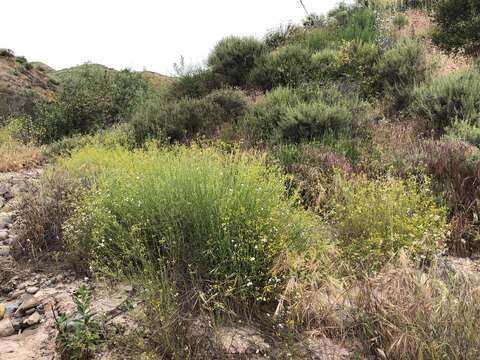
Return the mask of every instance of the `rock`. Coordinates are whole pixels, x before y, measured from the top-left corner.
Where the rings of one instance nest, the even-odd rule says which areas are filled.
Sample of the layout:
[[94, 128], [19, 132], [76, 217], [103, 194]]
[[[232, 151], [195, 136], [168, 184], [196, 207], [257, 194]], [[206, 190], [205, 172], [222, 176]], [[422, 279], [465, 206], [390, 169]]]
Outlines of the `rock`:
[[16, 314], [18, 314], [24, 312], [29, 309], [33, 308], [39, 305], [39, 300], [33, 296], [29, 294], [25, 294], [23, 298], [22, 299], [21, 303], [17, 310]]
[[31, 326], [39, 323], [42, 319], [41, 315], [37, 312], [35, 312], [26, 319], [23, 322], [24, 325]]
[[10, 191], [6, 191], [2, 196], [4, 199], [4, 200], [8, 201], [12, 199], [14, 197], [12, 193]]
[[27, 285], [24, 281], [24, 283], [19, 284], [17, 287], [18, 290], [24, 290], [27, 286]]
[[31, 308], [31, 309], [25, 311], [25, 315], [29, 315], [33, 314], [36, 310], [35, 308]]
[[15, 299], [24, 294], [24, 291], [19, 289], [14, 291], [9, 295], [9, 299], [11, 300]]
[[0, 246], [0, 256], [9, 256], [10, 252], [10, 246]]
[[6, 201], [3, 197], [3, 195], [1, 195], [0, 198], [0, 209], [3, 208], [6, 202]]
[[252, 354], [267, 353], [270, 348], [270, 344], [266, 343], [260, 332], [253, 328], [245, 326], [240, 327], [224, 327], [219, 329], [219, 336], [220, 344], [226, 353], [231, 354]]
[[28, 286], [27, 288], [26, 286], [26, 291], [28, 294], [32, 294], [32, 295], [38, 292], [39, 288], [35, 286]]
[[12, 318], [11, 320], [11, 324], [15, 331], [17, 331], [22, 330], [25, 326], [24, 327], [23, 322], [25, 319], [24, 317], [21, 317], [17, 318]]
[[12, 192], [15, 194], [23, 193], [28, 191], [28, 189], [25, 183], [21, 182], [23, 183], [16, 183], [16, 184], [12, 186], [11, 191]]
[[10, 314], [14, 314], [18, 307], [16, 304], [6, 304], [6, 313], [12, 315]]
[[0, 230], [5, 229], [7, 226], [8, 225], [12, 223], [12, 215], [9, 213], [3, 213], [1, 214], [0, 215]]
[[331, 340], [325, 337], [309, 337], [303, 341], [294, 345], [292, 349], [294, 359], [313, 359], [344, 360], [351, 359], [352, 354], [346, 349], [336, 344]]
[[4, 230], [0, 230], [0, 241], [4, 241], [4, 240], [8, 239], [9, 235], [8, 231]]
[[6, 184], [1, 184], [0, 187], [0, 196], [4, 197], [5, 194], [9, 192], [10, 186], [9, 186]]
[[0, 337], [7, 337], [14, 334], [15, 332], [15, 330], [10, 319], [6, 318], [4, 318], [4, 319], [0, 321]]
[[2, 303], [0, 303], [0, 319], [1, 321], [4, 317], [6, 312], [6, 305]]

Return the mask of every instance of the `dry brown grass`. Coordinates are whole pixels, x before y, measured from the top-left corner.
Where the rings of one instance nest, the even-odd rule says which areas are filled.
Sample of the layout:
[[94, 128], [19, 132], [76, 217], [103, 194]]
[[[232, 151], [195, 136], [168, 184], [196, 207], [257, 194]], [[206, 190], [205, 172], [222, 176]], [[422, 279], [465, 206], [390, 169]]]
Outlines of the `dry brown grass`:
[[469, 66], [473, 63], [471, 59], [461, 54], [448, 54], [442, 51], [432, 43], [430, 33], [433, 26], [433, 20], [426, 12], [416, 9], [412, 9], [405, 12], [405, 14], [409, 20], [409, 24], [398, 31], [398, 36], [417, 38], [422, 39], [428, 51], [427, 52], [429, 58], [435, 65], [435, 72], [434, 76], [444, 75], [465, 67]]
[[14, 141], [7, 141], [9, 142], [0, 143], [0, 172], [18, 171], [18, 170], [32, 167], [38, 165], [42, 161], [43, 157], [42, 153], [43, 149], [40, 147], [30, 144], [24, 144]]
[[439, 259], [428, 270], [416, 268], [409, 260], [407, 256], [401, 256], [397, 262], [391, 264], [378, 274], [359, 278], [346, 278], [342, 281], [291, 281], [289, 285], [289, 302], [285, 312], [288, 321], [295, 324], [299, 331], [311, 330], [320, 332], [336, 339], [340, 342], [351, 344], [351, 339], [357, 339], [356, 351], [366, 356], [373, 355], [379, 358], [399, 360], [416, 359], [478, 359], [480, 355], [480, 335], [477, 330], [480, 325], [480, 284], [479, 277], [475, 276], [473, 263], [468, 260], [457, 259], [470, 270], [461, 272], [454, 261]]

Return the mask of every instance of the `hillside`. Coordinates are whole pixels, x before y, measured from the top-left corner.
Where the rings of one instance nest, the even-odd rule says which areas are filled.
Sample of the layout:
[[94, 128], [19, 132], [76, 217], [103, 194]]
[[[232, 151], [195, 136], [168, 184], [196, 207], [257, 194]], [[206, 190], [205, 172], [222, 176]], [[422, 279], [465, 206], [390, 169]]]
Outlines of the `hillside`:
[[48, 75], [51, 68], [38, 66], [30, 63], [23, 57], [18, 57], [0, 51], [0, 117], [17, 112], [30, 112], [32, 104], [32, 96], [38, 96], [46, 98], [50, 98], [54, 95], [56, 88], [55, 83], [51, 81]]
[[[14, 55], [5, 50], [0, 50], [0, 67], [0, 118], [7, 116], [13, 113], [31, 113], [34, 99], [38, 97], [45, 99], [51, 99], [54, 97], [58, 87], [64, 80], [80, 72], [87, 67], [112, 73], [118, 72], [117, 70], [98, 64], [84, 64], [65, 69], [56, 70], [45, 64], [40, 62], [29, 62], [23, 57]], [[161, 87], [163, 82], [170, 79], [170, 77], [149, 71], [141, 71], [140, 74], [156, 88]]]
[[458, 0], [359, 0], [351, 4], [340, 3], [327, 14], [311, 13], [300, 22], [271, 29], [264, 37], [228, 36], [217, 42], [201, 66], [178, 66], [178, 76], [170, 78], [150, 72], [117, 71], [100, 64], [86, 64], [56, 71], [42, 64], [26, 65], [23, 58], [4, 60], [8, 80], [19, 93], [37, 80], [28, 71], [47, 73], [55, 87], [46, 89], [31, 115], [17, 114], [0, 123], [0, 350], [0, 360], [64, 359], [87, 360], [162, 359], [389, 360], [437, 359], [480, 360], [480, 19], [480, 3], [471, 0], [458, 8]]

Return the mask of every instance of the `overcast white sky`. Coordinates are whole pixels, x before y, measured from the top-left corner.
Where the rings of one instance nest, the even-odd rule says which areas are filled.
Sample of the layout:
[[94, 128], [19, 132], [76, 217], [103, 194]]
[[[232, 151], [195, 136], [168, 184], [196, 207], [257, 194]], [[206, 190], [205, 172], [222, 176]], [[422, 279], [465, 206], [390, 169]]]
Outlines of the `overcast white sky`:
[[[187, 64], [203, 62], [217, 41], [228, 35], [252, 35], [260, 37], [269, 29], [290, 21], [298, 22], [306, 15], [297, 0], [111, 0], [0, 0], [0, 48], [11, 48], [18, 55], [25, 55], [29, 61], [41, 61], [58, 70], [88, 61], [119, 69], [128, 67], [137, 70], [147, 69], [165, 74], [173, 73], [173, 65], [183, 54]], [[333, 7], [339, 0], [303, 0], [309, 12], [324, 13]]]

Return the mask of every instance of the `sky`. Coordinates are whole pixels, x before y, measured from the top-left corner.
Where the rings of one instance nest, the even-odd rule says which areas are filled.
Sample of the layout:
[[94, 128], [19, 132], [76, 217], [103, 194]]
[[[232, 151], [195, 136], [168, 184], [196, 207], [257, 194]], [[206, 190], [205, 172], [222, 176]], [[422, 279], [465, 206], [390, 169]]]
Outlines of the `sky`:
[[[168, 75], [173, 74], [173, 64], [183, 56], [187, 65], [200, 64], [205, 61], [210, 51], [221, 38], [230, 35], [262, 37], [268, 30], [289, 22], [298, 22], [306, 15], [298, 0], [180, 0], [28, 0], [2, 0], [0, 4], [0, 48], [10, 48], [19, 56], [25, 56], [30, 61], [41, 61], [57, 70], [87, 62], [100, 63], [116, 69], [149, 70]], [[324, 13], [334, 7], [338, 0], [303, 0], [309, 12]]]

